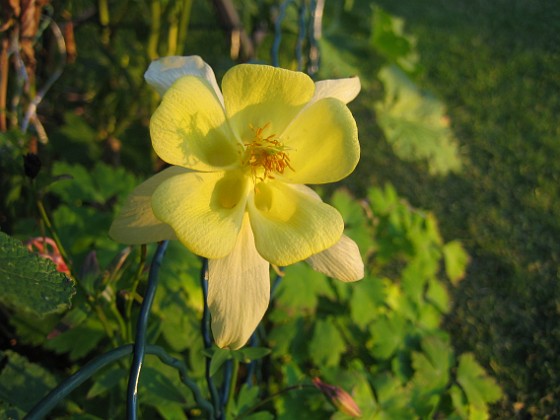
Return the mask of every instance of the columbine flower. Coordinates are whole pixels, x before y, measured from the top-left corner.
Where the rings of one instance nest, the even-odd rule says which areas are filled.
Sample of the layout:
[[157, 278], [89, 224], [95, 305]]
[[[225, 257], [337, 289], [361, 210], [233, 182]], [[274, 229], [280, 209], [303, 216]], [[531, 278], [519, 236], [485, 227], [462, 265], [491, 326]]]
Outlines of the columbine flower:
[[363, 264], [356, 244], [343, 234], [343, 220], [337, 210], [323, 202], [305, 183], [321, 184], [340, 180], [352, 172], [360, 158], [356, 124], [346, 105], [361, 89], [358, 78], [331, 80], [315, 83], [306, 74], [262, 65], [243, 64], [233, 67], [225, 74], [220, 92], [212, 69], [199, 57], [169, 57], [152, 62], [144, 78], [164, 96], [150, 123], [151, 142], [159, 158], [172, 165], [136, 188], [110, 229], [110, 236], [121, 242], [131, 245], [177, 238], [194, 253], [209, 259], [209, 280], [208, 303], [212, 317], [212, 330], [217, 346], [235, 348], [243, 346], [262, 318], [268, 305], [270, 292], [269, 264], [284, 266], [306, 259], [314, 269], [345, 281], [354, 281], [363, 277]]

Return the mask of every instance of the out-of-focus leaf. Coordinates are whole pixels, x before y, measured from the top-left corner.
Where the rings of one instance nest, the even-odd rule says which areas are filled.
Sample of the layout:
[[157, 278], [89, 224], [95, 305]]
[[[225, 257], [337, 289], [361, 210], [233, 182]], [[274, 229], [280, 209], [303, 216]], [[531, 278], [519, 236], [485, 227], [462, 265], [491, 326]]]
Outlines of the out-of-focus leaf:
[[286, 268], [285, 275], [280, 284], [275, 298], [276, 304], [280, 307], [289, 315], [305, 313], [313, 313], [316, 309], [319, 297], [321, 296], [334, 299], [335, 295], [333, 290], [325, 276], [313, 270], [306, 264], [301, 263], [292, 265]]
[[428, 288], [426, 294], [426, 299], [436, 307], [441, 313], [445, 314], [449, 312], [450, 308], [450, 301], [449, 294], [442, 282], [435, 279], [430, 279], [428, 283]]
[[372, 29], [371, 30], [370, 43], [375, 49], [380, 54], [390, 62], [396, 64], [405, 71], [412, 74], [419, 72], [419, 56], [416, 50], [416, 41], [415, 37], [404, 34], [404, 20], [391, 15], [380, 7], [376, 5], [373, 9]]
[[413, 379], [416, 386], [421, 392], [422, 396], [433, 393], [440, 393], [444, 390], [448, 383], [450, 378], [450, 368], [453, 362], [453, 357], [452, 350], [447, 342], [436, 336], [427, 336], [422, 339], [421, 347], [423, 352], [412, 352], [412, 365], [415, 371]]
[[137, 178], [121, 167], [111, 167], [99, 161], [91, 170], [79, 164], [70, 164], [63, 162], [56, 162], [53, 166], [53, 175], [62, 178], [50, 186], [50, 191], [58, 195], [68, 204], [80, 205], [85, 202], [91, 203], [104, 204], [110, 199], [114, 197], [123, 197], [137, 185]]
[[469, 256], [459, 241], [452, 241], [446, 244], [445, 244], [442, 250], [444, 258], [446, 275], [455, 286], [460, 280], [462, 280], [466, 273], [466, 268], [469, 261]]
[[95, 376], [94, 379], [94, 383], [87, 393], [86, 397], [90, 399], [110, 391], [119, 384], [120, 381], [128, 377], [129, 372], [117, 365], [113, 365], [112, 367]]
[[32, 312], [40, 316], [63, 311], [70, 306], [71, 298], [75, 292], [73, 281], [63, 274], [58, 272], [53, 262], [27, 251], [21, 242], [0, 231], [0, 287], [2, 291], [0, 295], [0, 302], [11, 307]]
[[373, 247], [373, 235], [366, 216], [364, 208], [346, 189], [338, 189], [333, 195], [331, 201], [332, 205], [339, 210], [345, 222], [345, 234], [354, 240], [357, 244], [363, 257], [367, 255]]
[[496, 383], [494, 379], [487, 375], [483, 368], [477, 362], [472, 354], [468, 353], [460, 356], [457, 371], [457, 381], [466, 395], [470, 406], [473, 406], [478, 411], [487, 412], [487, 403], [497, 402], [502, 396], [502, 392], [500, 388]]
[[252, 407], [257, 402], [259, 393], [259, 386], [248, 386], [247, 384], [243, 384], [241, 388], [237, 397], [236, 406], [236, 414], [238, 415], [242, 413], [246, 410]]
[[42, 367], [34, 363], [29, 362], [26, 358], [12, 351], [7, 350], [0, 353], [0, 399], [24, 411], [28, 411], [49, 391], [56, 386], [56, 381], [53, 375]]
[[410, 390], [402, 386], [399, 380], [388, 373], [384, 373], [373, 378], [372, 384], [379, 406], [378, 411], [371, 417], [374, 419], [381, 419], [385, 420], [396, 419], [404, 419], [415, 418], [414, 413], [409, 403], [410, 397]]
[[317, 319], [309, 348], [310, 357], [317, 366], [326, 367], [338, 365], [342, 354], [346, 348], [346, 344], [341, 334], [336, 326], [335, 327], [332, 317], [325, 320]]
[[45, 343], [45, 347], [57, 353], [61, 354], [68, 353], [71, 360], [76, 360], [86, 355], [90, 352], [97, 348], [98, 344], [106, 335], [105, 331], [100, 321], [95, 317], [89, 317], [79, 326], [63, 332]]
[[387, 359], [401, 346], [405, 344], [406, 332], [406, 320], [401, 316], [395, 312], [391, 312], [386, 315], [381, 317], [374, 323], [370, 325], [370, 330], [372, 338], [373, 347], [371, 352], [374, 357], [381, 359]]
[[377, 318], [380, 312], [379, 306], [383, 304], [385, 297], [385, 291], [381, 279], [367, 277], [353, 286], [352, 295], [349, 303], [350, 309], [350, 314], [353, 322], [361, 328], [364, 328]]
[[396, 66], [386, 66], [379, 73], [379, 78], [383, 83], [385, 91], [385, 97], [384, 101], [376, 103], [375, 108], [380, 126], [383, 130], [388, 141], [393, 147], [394, 152], [402, 159], [412, 161], [420, 160], [427, 161], [431, 173], [444, 175], [451, 171], [458, 172], [461, 168], [461, 160], [459, 155], [458, 144], [450, 128], [444, 105], [432, 95], [422, 91]]

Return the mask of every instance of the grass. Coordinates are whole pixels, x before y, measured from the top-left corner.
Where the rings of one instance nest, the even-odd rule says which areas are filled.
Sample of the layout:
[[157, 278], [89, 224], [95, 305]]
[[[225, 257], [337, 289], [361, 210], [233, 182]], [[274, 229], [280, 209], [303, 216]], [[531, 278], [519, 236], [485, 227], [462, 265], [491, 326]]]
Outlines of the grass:
[[[557, 320], [560, 312], [560, 127], [560, 10], [549, 1], [482, 1], [404, 0], [400, 2], [377, 1], [386, 10], [406, 20], [408, 33], [415, 34], [425, 71], [420, 82], [446, 102], [454, 131], [460, 141], [466, 165], [463, 173], [440, 179], [427, 177], [422, 170], [393, 160], [388, 150], [378, 150], [372, 158], [379, 169], [376, 182], [390, 181], [415, 205], [433, 210], [438, 216], [445, 238], [460, 238], [468, 248], [472, 258], [468, 276], [454, 295], [455, 309], [448, 322], [456, 347], [463, 351], [471, 350], [495, 375], [508, 395], [500, 406], [494, 407], [495, 417], [507, 417], [516, 414], [540, 417], [560, 415], [560, 401], [553, 397], [560, 394], [560, 326]], [[361, 176], [368, 179], [367, 170], [362, 168]]]

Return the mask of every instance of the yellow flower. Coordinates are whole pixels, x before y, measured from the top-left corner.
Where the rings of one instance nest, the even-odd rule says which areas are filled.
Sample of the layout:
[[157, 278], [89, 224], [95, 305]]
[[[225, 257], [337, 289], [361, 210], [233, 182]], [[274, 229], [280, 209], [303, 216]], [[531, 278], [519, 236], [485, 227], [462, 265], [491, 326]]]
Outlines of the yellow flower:
[[144, 78], [164, 96], [149, 124], [154, 149], [160, 158], [173, 166], [152, 177], [135, 189], [111, 227], [110, 234], [117, 241], [133, 245], [177, 238], [194, 253], [209, 259], [208, 302], [212, 317], [212, 332], [219, 347], [238, 348], [243, 346], [261, 320], [268, 305], [270, 292], [269, 264], [284, 266], [306, 259], [315, 270], [345, 281], [354, 281], [363, 277], [363, 264], [356, 244], [343, 234], [344, 224], [337, 210], [323, 202], [305, 183], [319, 184], [337, 181], [352, 173], [358, 161], [360, 152], [356, 124], [346, 104], [358, 94], [361, 86], [357, 78], [324, 81], [315, 83], [303, 73], [261, 65], [244, 64], [233, 67], [225, 74], [220, 92], [212, 69], [199, 57], [169, 57], [152, 62]]

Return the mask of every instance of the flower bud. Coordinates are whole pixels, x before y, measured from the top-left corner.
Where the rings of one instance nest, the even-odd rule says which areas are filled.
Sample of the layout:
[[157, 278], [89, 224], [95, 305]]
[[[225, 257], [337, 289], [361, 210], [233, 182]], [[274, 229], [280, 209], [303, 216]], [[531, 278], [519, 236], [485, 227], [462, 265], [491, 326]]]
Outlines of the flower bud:
[[318, 376], [312, 379], [313, 384], [325, 395], [338, 410], [352, 417], [361, 417], [361, 410], [351, 396], [345, 391], [339, 387], [322, 382]]

